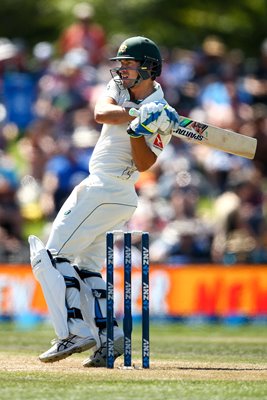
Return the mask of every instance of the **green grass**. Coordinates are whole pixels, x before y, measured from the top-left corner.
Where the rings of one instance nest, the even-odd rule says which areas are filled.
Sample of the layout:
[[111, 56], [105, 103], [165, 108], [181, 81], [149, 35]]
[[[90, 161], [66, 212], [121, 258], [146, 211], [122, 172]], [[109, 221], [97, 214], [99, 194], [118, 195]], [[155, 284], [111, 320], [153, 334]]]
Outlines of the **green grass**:
[[[251, 325], [234, 327], [217, 325], [204, 325], [160, 324], [151, 326], [151, 370], [136, 369], [132, 370], [123, 370], [118, 367], [123, 360], [117, 361], [115, 370], [99, 369], [87, 369], [81, 366], [82, 360], [88, 356], [88, 352], [72, 356], [55, 364], [43, 364], [38, 361], [37, 355], [48, 348], [53, 332], [49, 325], [40, 325], [31, 330], [9, 324], [2, 324], [0, 339], [0, 399], [26, 400], [33, 399], [52, 400], [56, 399], [91, 400], [99, 399], [104, 400], [136, 399], [149, 400], [175, 399], [188, 400], [220, 400], [267, 399], [267, 326]], [[140, 340], [140, 326], [135, 326], [133, 338], [133, 360], [136, 365], [141, 365]]]

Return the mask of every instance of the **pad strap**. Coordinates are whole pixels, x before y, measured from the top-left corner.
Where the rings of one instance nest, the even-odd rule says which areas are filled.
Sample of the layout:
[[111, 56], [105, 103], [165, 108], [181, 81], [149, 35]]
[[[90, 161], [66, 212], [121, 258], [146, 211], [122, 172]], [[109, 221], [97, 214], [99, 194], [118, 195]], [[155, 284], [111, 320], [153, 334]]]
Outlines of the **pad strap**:
[[94, 297], [98, 299], [103, 298], [107, 298], [107, 291], [104, 289], [92, 289], [92, 293]]
[[73, 318], [78, 319], [82, 319], [83, 321], [83, 317], [80, 309], [74, 308], [69, 308], [68, 307], [67, 312], [68, 319]]
[[75, 269], [81, 279], [83, 280], [87, 278], [98, 277], [98, 278], [102, 278], [102, 277], [101, 273], [89, 271], [83, 269], [81, 270], [76, 267], [75, 265], [74, 267]]
[[[107, 293], [105, 289], [92, 289], [92, 293], [95, 298], [95, 323], [97, 327], [101, 330], [106, 328], [107, 324], [107, 318], [102, 315], [101, 309], [99, 301], [101, 299], [106, 299], [107, 295]], [[114, 318], [113, 322], [114, 326], [118, 326], [118, 324], [115, 318]]]
[[67, 288], [75, 288], [79, 290], [80, 292], [80, 284], [77, 278], [69, 276], [67, 276], [63, 275], [65, 282]]
[[[105, 329], [107, 326], [107, 322], [106, 318], [95, 318], [95, 323], [97, 327], [101, 330]], [[118, 326], [118, 324], [116, 320], [117, 319], [113, 319], [113, 324], [114, 326]]]
[[56, 263], [61, 263], [66, 262], [70, 263], [70, 261], [66, 258], [58, 256], [54, 256], [53, 259]]

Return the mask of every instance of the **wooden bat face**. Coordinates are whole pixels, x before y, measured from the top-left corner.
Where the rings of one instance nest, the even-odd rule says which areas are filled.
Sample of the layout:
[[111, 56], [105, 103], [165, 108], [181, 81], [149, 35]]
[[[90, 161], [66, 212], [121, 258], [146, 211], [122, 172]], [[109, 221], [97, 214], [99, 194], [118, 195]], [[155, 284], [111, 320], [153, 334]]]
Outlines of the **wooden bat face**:
[[197, 144], [202, 144], [228, 153], [251, 159], [253, 159], [255, 155], [257, 144], [257, 139], [228, 130], [220, 128], [207, 124], [201, 123], [185, 117], [181, 116], [180, 117], [178, 130], [173, 131], [173, 135], [189, 142]]

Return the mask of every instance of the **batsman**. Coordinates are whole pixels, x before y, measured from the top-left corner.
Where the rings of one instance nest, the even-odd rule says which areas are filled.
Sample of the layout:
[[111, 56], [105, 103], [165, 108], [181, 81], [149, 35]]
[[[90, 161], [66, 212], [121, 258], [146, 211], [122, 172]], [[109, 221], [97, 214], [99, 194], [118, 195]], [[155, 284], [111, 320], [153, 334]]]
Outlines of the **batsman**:
[[[73, 191], [62, 207], [55, 219], [46, 245], [33, 234], [29, 238], [32, 270], [42, 288], [56, 336], [50, 348], [39, 356], [40, 362], [51, 363], [61, 360], [73, 354], [92, 349], [92, 355], [83, 362], [83, 367], [106, 367], [106, 284], [101, 275], [101, 271], [105, 260], [105, 239], [107, 231], [122, 229], [132, 216], [137, 207], [138, 201], [135, 185], [140, 172], [148, 170], [156, 161], [159, 155], [170, 140], [172, 131], [178, 127], [179, 117], [176, 111], [166, 102], [162, 88], [156, 80], [161, 74], [162, 60], [158, 46], [150, 39], [140, 36], [127, 38], [120, 46], [116, 56], [110, 59], [117, 63], [117, 67], [110, 70], [112, 78], [107, 85], [104, 95], [97, 102], [95, 108], [95, 121], [103, 125], [100, 136], [90, 160], [89, 168], [90, 174]], [[114, 352], [115, 358], [123, 354], [123, 333], [114, 317]], [[138, 117], [129, 116], [129, 111], [132, 107], [139, 110]]]

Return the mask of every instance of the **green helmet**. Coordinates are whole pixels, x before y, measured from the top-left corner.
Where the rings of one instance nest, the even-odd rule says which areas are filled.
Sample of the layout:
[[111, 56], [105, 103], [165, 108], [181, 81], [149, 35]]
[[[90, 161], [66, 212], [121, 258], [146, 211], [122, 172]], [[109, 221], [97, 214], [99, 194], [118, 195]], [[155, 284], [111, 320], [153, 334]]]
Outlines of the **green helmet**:
[[151, 40], [145, 37], [137, 36], [126, 39], [120, 46], [116, 57], [109, 58], [112, 60], [123, 60], [127, 59], [131, 60], [140, 61], [141, 63], [139, 70], [140, 75], [144, 79], [150, 78], [154, 79], [161, 74], [162, 64], [162, 60], [160, 52], [158, 46]]

